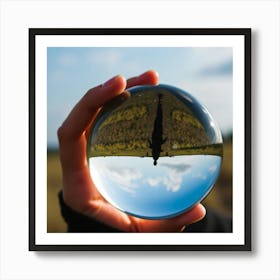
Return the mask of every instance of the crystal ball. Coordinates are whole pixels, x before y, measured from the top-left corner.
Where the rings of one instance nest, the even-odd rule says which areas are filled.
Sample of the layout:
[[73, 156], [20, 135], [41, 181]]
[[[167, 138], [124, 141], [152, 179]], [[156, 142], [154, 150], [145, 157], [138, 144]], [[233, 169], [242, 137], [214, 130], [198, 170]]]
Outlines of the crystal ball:
[[188, 210], [205, 198], [213, 187], [220, 173], [223, 151], [223, 145], [221, 133], [215, 121], [208, 111], [199, 101], [186, 91], [170, 85], [158, 85], [156, 86], [139, 86], [131, 88], [119, 96], [109, 102], [102, 108], [94, 121], [89, 134], [87, 151], [88, 163], [93, 182], [104, 199], [118, 209], [130, 215], [147, 219], [161, 219], [173, 217]]

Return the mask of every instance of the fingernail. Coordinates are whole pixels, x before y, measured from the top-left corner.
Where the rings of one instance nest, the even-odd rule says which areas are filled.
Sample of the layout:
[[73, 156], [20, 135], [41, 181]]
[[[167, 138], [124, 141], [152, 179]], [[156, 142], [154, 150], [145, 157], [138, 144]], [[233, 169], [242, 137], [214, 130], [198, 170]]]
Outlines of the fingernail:
[[146, 75], [151, 72], [154, 73], [158, 78], [159, 75], [155, 70], [151, 69], [139, 75], [139, 77], [141, 77]]
[[111, 86], [120, 76], [121, 75], [117, 75], [115, 76], [109, 80], [105, 82], [102, 86], [105, 87]]

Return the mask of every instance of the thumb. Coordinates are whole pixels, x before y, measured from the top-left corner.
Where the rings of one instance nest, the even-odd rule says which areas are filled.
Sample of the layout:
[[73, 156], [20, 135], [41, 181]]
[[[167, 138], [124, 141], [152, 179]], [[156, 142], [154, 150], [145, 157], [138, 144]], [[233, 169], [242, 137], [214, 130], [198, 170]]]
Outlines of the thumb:
[[178, 227], [178, 228], [182, 227], [183, 228], [188, 225], [195, 223], [201, 220], [205, 217], [206, 213], [206, 211], [205, 207], [201, 204], [198, 204], [196, 205], [188, 211], [173, 218], [172, 218], [169, 220], [173, 225]]

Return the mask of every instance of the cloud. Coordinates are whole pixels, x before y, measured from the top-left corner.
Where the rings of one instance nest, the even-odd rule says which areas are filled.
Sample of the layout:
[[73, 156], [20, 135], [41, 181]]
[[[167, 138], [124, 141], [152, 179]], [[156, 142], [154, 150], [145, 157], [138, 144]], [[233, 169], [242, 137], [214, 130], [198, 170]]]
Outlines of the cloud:
[[69, 53], [65, 53], [61, 55], [58, 60], [59, 65], [65, 67], [70, 67], [74, 65], [78, 62], [78, 59], [76, 55], [74, 54]]
[[133, 189], [137, 187], [138, 186], [134, 182], [142, 177], [142, 176], [141, 172], [139, 170], [131, 168], [121, 168], [114, 166], [109, 166], [106, 170], [106, 176], [109, 176], [111, 180], [117, 182], [117, 186], [118, 185], [124, 190], [128, 192], [133, 193]]
[[209, 166], [209, 171], [211, 174], [215, 173], [218, 167], [216, 164], [214, 166], [213, 164], [210, 168]]
[[184, 163], [163, 163], [160, 165], [168, 168], [172, 170], [173, 172], [178, 173], [183, 173], [191, 167], [191, 165]]
[[167, 190], [168, 191], [177, 192], [181, 187], [184, 175], [190, 172], [191, 166], [191, 165], [184, 163], [163, 163], [160, 165], [169, 169], [168, 175], [163, 178], [162, 181], [162, 182], [165, 186]]
[[232, 48], [230, 47], [194, 47], [186, 50], [189, 52], [189, 58], [195, 60], [198, 64], [199, 66], [206, 65], [211, 65], [218, 64], [232, 57], [233, 53]]
[[227, 61], [232, 60], [233, 53], [232, 52], [232, 48], [224, 47], [195, 47], [193, 48], [186, 48], [185, 58], [187, 62], [183, 67], [184, 75], [186, 80], [186, 75], [192, 79], [202, 76], [201, 73], [204, 69], [211, 68], [214, 66], [220, 65]]
[[197, 178], [202, 180], [206, 180], [207, 179], [206, 175], [200, 174], [202, 173], [196, 173], [198, 174], [193, 174], [192, 176], [193, 178]]
[[175, 192], [179, 190], [182, 184], [183, 179], [184, 175], [190, 172], [191, 165], [184, 163], [160, 163], [159, 162], [158, 167], [168, 169], [168, 171], [163, 173], [165, 175], [161, 177], [155, 177], [157, 178], [151, 177], [146, 179], [145, 182], [151, 187], [164, 186], [168, 192], [169, 191]]
[[152, 187], [158, 186], [161, 182], [162, 180], [162, 178], [148, 178], [147, 181], [148, 184]]
[[107, 67], [110, 67], [115, 66], [120, 64], [122, 60], [122, 56], [120, 51], [117, 49], [109, 49], [95, 50], [94, 48], [94, 50], [90, 52], [89, 57], [90, 62], [103, 65]]
[[233, 120], [233, 83], [232, 76], [228, 75], [217, 76], [213, 76], [197, 77], [187, 83], [182, 80], [182, 88], [184, 88], [199, 100], [203, 104], [205, 105], [212, 116], [218, 124], [223, 133], [232, 130]]
[[163, 179], [163, 183], [166, 187], [167, 191], [170, 191], [175, 192], [179, 190], [181, 186], [183, 178], [183, 176], [177, 176], [173, 173], [170, 173], [168, 176]]
[[64, 71], [60, 70], [56, 69], [58, 70], [54, 70], [49, 73], [48, 74], [48, 79], [53, 82], [63, 82], [65, 80], [66, 76]]
[[232, 75], [233, 67], [233, 63], [232, 59], [230, 59], [221, 63], [215, 64], [214, 64], [210, 66], [206, 67], [201, 70], [200, 70], [199, 74], [203, 76], [211, 76], [209, 77], [216, 76], [230, 76]]

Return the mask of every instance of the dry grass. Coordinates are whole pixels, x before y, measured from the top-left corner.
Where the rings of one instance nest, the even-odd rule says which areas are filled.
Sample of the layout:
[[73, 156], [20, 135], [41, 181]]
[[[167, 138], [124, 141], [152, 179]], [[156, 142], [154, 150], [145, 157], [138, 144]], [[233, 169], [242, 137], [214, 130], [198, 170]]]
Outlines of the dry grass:
[[232, 143], [227, 141], [224, 145], [224, 152], [223, 150], [224, 155], [223, 160], [221, 173], [214, 187], [210, 193], [203, 202], [204, 205], [212, 208], [228, 216], [232, 216]]
[[[47, 163], [47, 183], [48, 187], [47, 196], [47, 216], [47, 228], [48, 232], [66, 232], [66, 225], [61, 215], [58, 200], [58, 193], [61, 189], [62, 184], [62, 180], [61, 169], [58, 154], [55, 152], [48, 152]], [[231, 142], [226, 142], [224, 145], [224, 156], [222, 168], [222, 171], [217, 182], [215, 186], [210, 193], [203, 202], [206, 207], [210, 207], [225, 214], [230, 216], [232, 212], [232, 146]]]
[[58, 194], [62, 187], [62, 179], [60, 163], [58, 153], [52, 152], [48, 152], [47, 161], [47, 185], [48, 189], [47, 194], [47, 232], [66, 232], [66, 225], [60, 213], [60, 209], [58, 199]]

